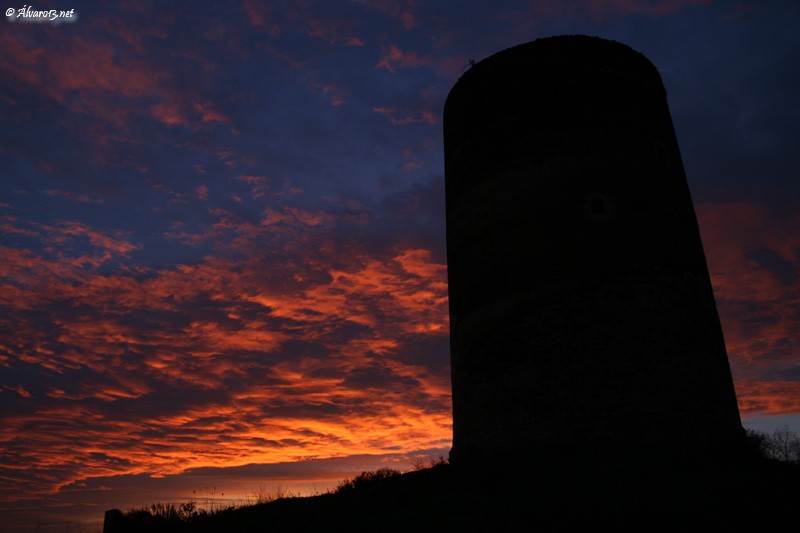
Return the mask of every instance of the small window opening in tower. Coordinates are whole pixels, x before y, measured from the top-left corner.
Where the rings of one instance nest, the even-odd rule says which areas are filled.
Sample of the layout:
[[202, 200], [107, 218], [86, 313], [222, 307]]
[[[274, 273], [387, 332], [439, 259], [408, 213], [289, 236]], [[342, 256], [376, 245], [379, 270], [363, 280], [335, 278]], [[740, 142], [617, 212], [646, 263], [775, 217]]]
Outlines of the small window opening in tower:
[[612, 215], [612, 207], [611, 202], [607, 195], [603, 194], [595, 193], [588, 196], [585, 206], [588, 218], [596, 220], [608, 220]]

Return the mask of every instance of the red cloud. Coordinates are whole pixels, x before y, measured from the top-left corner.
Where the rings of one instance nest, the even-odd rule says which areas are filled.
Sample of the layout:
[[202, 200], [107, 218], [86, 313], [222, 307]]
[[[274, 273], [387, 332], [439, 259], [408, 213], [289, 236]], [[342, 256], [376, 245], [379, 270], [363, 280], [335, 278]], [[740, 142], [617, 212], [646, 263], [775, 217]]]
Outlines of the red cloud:
[[344, 90], [338, 86], [331, 84], [327, 84], [322, 87], [323, 92], [330, 95], [330, 100], [331, 104], [335, 107], [339, 107], [345, 103]]
[[86, 237], [91, 245], [105, 252], [116, 254], [124, 255], [141, 248], [141, 245], [130, 243], [122, 239], [111, 237], [82, 223], [74, 221], [63, 221], [55, 226], [43, 226], [43, 229], [47, 231], [50, 235], [50, 239], [63, 242], [62, 237]]
[[262, 225], [267, 226], [282, 223], [297, 223], [309, 226], [317, 226], [324, 223], [333, 221], [336, 218], [331, 214], [320, 211], [312, 212], [296, 207], [285, 207], [278, 210], [268, 207], [265, 213], [265, 217], [261, 222]]
[[402, 109], [395, 106], [373, 106], [373, 111], [377, 113], [385, 115], [390, 122], [394, 125], [404, 125], [414, 123], [424, 122], [430, 124], [436, 124], [440, 121], [438, 115], [428, 110], [416, 110]]
[[716, 293], [721, 298], [728, 300], [767, 301], [777, 299], [784, 291], [778, 280], [754, 260], [747, 257], [749, 251], [763, 248], [772, 250], [789, 262], [798, 262], [797, 248], [800, 244], [800, 217], [796, 216], [781, 220], [769, 214], [762, 205], [744, 202], [720, 204], [700, 204], [697, 209], [704, 244]]
[[177, 125], [188, 124], [189, 120], [185, 112], [181, 109], [182, 105], [166, 102], [161, 102], [154, 105], [149, 109], [153, 117], [160, 122], [168, 126], [173, 126]]
[[57, 196], [82, 203], [91, 204], [102, 204], [103, 200], [100, 198], [95, 198], [85, 194], [76, 194], [72, 192], [68, 191], [59, 190], [55, 189], [56, 190], [48, 190], [44, 191], [46, 195], [53, 196]]
[[422, 57], [416, 52], [405, 52], [394, 45], [390, 45], [388, 51], [384, 51], [384, 53], [377, 65], [376, 68], [382, 67], [393, 73], [396, 68], [415, 68], [422, 67], [433, 66], [437, 63], [429, 58]]
[[0, 387], [0, 391], [5, 390], [15, 392], [20, 396], [29, 400], [33, 396], [21, 385], [16, 386], [4, 386]]
[[51, 86], [50, 96], [62, 102], [64, 91], [77, 90], [97, 91], [123, 95], [136, 98], [160, 93], [159, 86], [168, 75], [164, 72], [143, 64], [135, 65], [124, 65], [119, 62], [117, 50], [111, 45], [76, 37], [71, 43], [68, 51], [47, 56], [45, 61], [48, 75], [53, 76], [55, 83]]
[[343, 44], [346, 46], [364, 46], [364, 40], [354, 34], [354, 28], [357, 23], [356, 21], [336, 20], [310, 20], [308, 23], [311, 35], [318, 38], [326, 41], [332, 44]]
[[[131, 131], [131, 119], [146, 114], [166, 125], [183, 125], [196, 129], [202, 124], [212, 122], [229, 123], [228, 118], [208, 102], [195, 95], [179, 89], [173, 80], [169, 68], [161, 67], [159, 62], [143, 55], [145, 51], [129, 33], [111, 33], [104, 42], [101, 35], [94, 39], [60, 35], [46, 47], [28, 47], [17, 40], [12, 32], [6, 32], [0, 38], [0, 44], [11, 52], [0, 59], [0, 72], [6, 78], [33, 89], [65, 106], [73, 113], [100, 118], [104, 123], [94, 125], [94, 133], [98, 143], [107, 142], [106, 136], [116, 137], [123, 131]], [[134, 46], [118, 46], [114, 41], [123, 39]], [[101, 28], [108, 29], [107, 25], [99, 23]]]
[[185, 126], [195, 130], [199, 129], [201, 124], [216, 122], [228, 124], [230, 120], [225, 115], [215, 110], [210, 102], [201, 100], [195, 97], [190, 97], [187, 101], [187, 94], [167, 91], [162, 94], [160, 102], [151, 106], [149, 110], [152, 117], [168, 126]]
[[15, 80], [25, 85], [36, 86], [42, 83], [42, 77], [37, 67], [44, 62], [48, 51], [43, 48], [28, 48], [15, 38], [11, 31], [0, 32], [0, 47], [7, 52], [0, 56], [0, 71], [6, 80]]
[[417, 4], [416, 0], [403, 0], [399, 1], [393, 0], [362, 0], [366, 6], [399, 21], [402, 25], [404, 29], [408, 30], [412, 29], [418, 25], [418, 21], [413, 11]]
[[252, 26], [262, 29], [268, 34], [274, 37], [280, 35], [281, 31], [279, 25], [274, 22], [272, 13], [269, 5], [262, 2], [258, 2], [254, 0], [245, 0], [242, 8], [247, 18]]
[[697, 206], [698, 218], [712, 281], [739, 396], [745, 411], [786, 412], [798, 408], [793, 382], [784, 382], [780, 388], [776, 386], [778, 377], [771, 374], [777, 368], [796, 369], [800, 345], [795, 334], [800, 328], [796, 311], [800, 304], [800, 216], [779, 217], [754, 202], [701, 204]]
[[800, 382], [796, 381], [778, 380], [774, 381], [741, 379], [735, 383], [740, 410], [744, 416], [791, 414], [800, 413]]

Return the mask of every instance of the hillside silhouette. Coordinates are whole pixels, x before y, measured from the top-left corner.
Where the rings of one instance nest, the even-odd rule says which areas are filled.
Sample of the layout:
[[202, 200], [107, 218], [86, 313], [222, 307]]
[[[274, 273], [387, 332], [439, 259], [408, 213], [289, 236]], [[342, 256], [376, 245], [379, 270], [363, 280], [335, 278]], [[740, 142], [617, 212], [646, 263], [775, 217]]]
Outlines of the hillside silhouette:
[[166, 519], [141, 511], [108, 511], [104, 533], [161, 532], [168, 533], [227, 531], [236, 532], [363, 531], [586, 531], [609, 528], [616, 531], [763, 531], [796, 520], [795, 510], [800, 494], [800, 466], [751, 455], [745, 459], [717, 458], [702, 461], [688, 457], [678, 462], [648, 459], [639, 464], [634, 456], [623, 458], [600, 454], [570, 457], [556, 463], [509, 460], [468, 471], [446, 463], [409, 473], [359, 476], [360, 481], [334, 493], [308, 497], [283, 498], [276, 501], [199, 515], [189, 519]]

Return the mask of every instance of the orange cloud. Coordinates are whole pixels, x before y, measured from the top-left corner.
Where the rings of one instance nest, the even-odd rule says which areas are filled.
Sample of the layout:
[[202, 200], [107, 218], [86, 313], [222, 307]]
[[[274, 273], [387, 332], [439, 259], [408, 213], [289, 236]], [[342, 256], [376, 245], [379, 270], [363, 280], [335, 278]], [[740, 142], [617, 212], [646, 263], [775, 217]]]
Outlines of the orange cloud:
[[79, 241], [116, 258], [138, 248], [119, 236], [72, 221], [37, 227], [33, 237], [51, 243], [49, 254], [6, 247], [0, 270], [2, 276], [0, 364], [12, 367], [25, 364], [51, 374], [50, 385], [39, 394], [25, 382], [7, 384], [17, 398], [36, 403], [4, 421], [0, 438], [19, 462], [2, 471], [26, 494], [48, 494], [87, 478], [128, 474], [169, 475], [204, 466], [221, 466], [415, 450], [450, 446], [450, 391], [446, 372], [432, 371], [415, 348], [426, 339], [447, 339], [447, 294], [445, 266], [432, 260], [430, 250], [405, 246], [388, 255], [368, 251], [356, 240], [334, 241], [331, 230], [341, 224], [360, 224], [357, 217], [286, 206], [265, 211], [263, 225], [227, 219], [225, 245], [244, 260], [213, 254], [198, 262], [160, 269], [97, 271], [97, 264], [72, 261], [66, 252]]
[[21, 384], [16, 386], [4, 386], [0, 387], [0, 390], [5, 390], [15, 392], [20, 396], [24, 398], [29, 399], [33, 397]]
[[271, 330], [264, 322], [256, 321], [247, 322], [242, 328], [223, 329], [217, 322], [206, 322], [194, 321], [184, 331], [187, 337], [194, 341], [194, 348], [187, 353], [195, 357], [205, 357], [217, 355], [228, 351], [247, 350], [263, 353], [275, 351], [288, 336], [285, 332]]

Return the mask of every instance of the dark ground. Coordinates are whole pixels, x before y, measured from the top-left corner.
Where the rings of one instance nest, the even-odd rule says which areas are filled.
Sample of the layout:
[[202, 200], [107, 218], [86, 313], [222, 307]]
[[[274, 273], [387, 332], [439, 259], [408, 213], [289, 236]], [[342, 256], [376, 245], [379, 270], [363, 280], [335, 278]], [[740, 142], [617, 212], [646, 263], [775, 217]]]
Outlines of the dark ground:
[[627, 456], [623, 461], [588, 456], [570, 461], [540, 461], [535, 464], [516, 464], [512, 461], [468, 469], [446, 464], [372, 481], [351, 490], [305, 498], [291, 498], [217, 513], [188, 522], [166, 524], [140, 514], [107, 515], [104, 533], [204, 531], [282, 532], [287, 531], [574, 531], [766, 531], [796, 523], [800, 491], [800, 466], [754, 458], [734, 461], [661, 461], [650, 456], [640, 461]]

